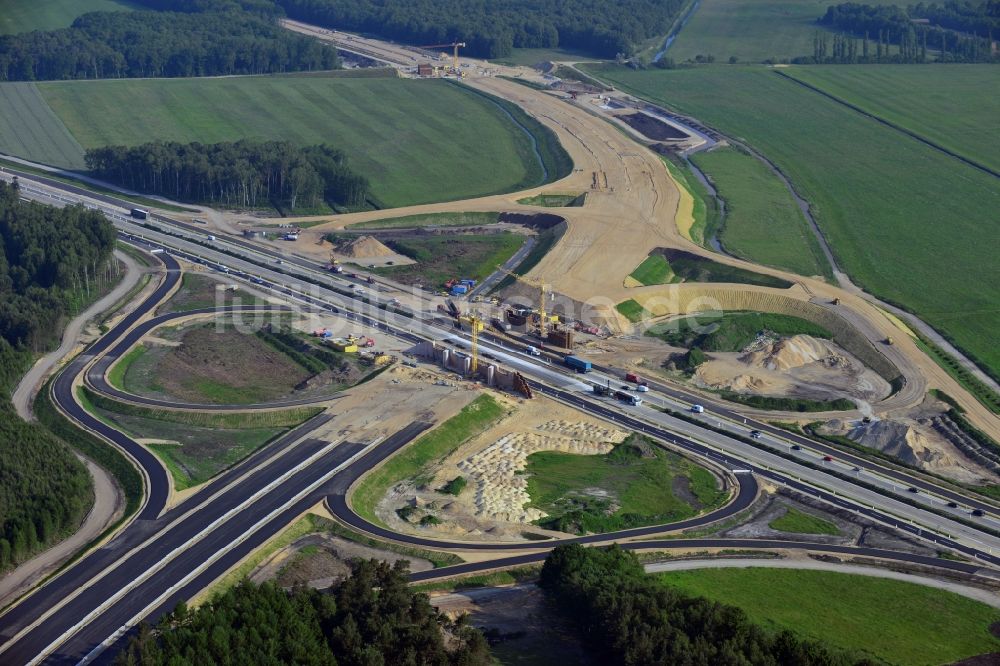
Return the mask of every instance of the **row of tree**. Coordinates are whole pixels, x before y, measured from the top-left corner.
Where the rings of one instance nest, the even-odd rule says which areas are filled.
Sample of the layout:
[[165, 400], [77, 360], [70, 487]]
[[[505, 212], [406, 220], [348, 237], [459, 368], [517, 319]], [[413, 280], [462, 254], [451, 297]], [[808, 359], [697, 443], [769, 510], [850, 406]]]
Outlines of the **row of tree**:
[[601, 664], [683, 664], [687, 666], [750, 665], [842, 666], [860, 664], [815, 642], [806, 641], [787, 631], [773, 633], [753, 624], [743, 610], [701, 598], [689, 597], [645, 574], [637, 558], [615, 546], [606, 549], [586, 548], [578, 544], [557, 547], [549, 556], [542, 569], [540, 585], [555, 604], [575, 625], [583, 642]]
[[[180, 77], [272, 73], [334, 69], [340, 66], [336, 50], [314, 39], [287, 31], [278, 25], [274, 16], [279, 10], [273, 4], [264, 2], [258, 11], [249, 11], [233, 3], [221, 3], [221, 10], [211, 3], [185, 0], [178, 6], [186, 11], [95, 12], [82, 15], [69, 28], [0, 36], [0, 80], [18, 81], [134, 77]], [[149, 4], [172, 7], [174, 3], [150, 0]]]
[[333, 206], [358, 206], [364, 203], [369, 191], [368, 180], [348, 168], [344, 152], [324, 145], [302, 148], [283, 141], [258, 142], [240, 141], [235, 143], [189, 144], [154, 142], [131, 147], [111, 146], [87, 150], [85, 157], [87, 166], [95, 175], [133, 190], [165, 196], [176, 200], [244, 208], [272, 205], [283, 209], [314, 208], [324, 200]]
[[404, 562], [394, 567], [373, 560], [356, 563], [350, 577], [328, 593], [300, 587], [288, 592], [270, 582], [257, 586], [245, 581], [192, 612], [181, 604], [153, 628], [143, 625], [115, 662], [120, 665], [199, 664], [276, 664], [359, 665], [484, 666], [493, 662], [482, 634], [460, 621], [454, 624], [435, 611], [425, 595], [409, 590]]
[[21, 201], [17, 187], [0, 182], [0, 572], [24, 561], [80, 524], [93, 501], [89, 474], [64, 443], [42, 426], [21, 421], [9, 399], [9, 391], [27, 368], [34, 354], [55, 345], [67, 315], [85, 301], [97, 295], [97, 285], [109, 269], [115, 234], [110, 224], [99, 214], [80, 207], [58, 208]]
[[533, 0], [275, 0], [290, 18], [334, 28], [369, 33], [416, 45], [430, 45], [448, 43], [454, 40], [466, 42], [466, 53], [477, 57], [497, 58], [509, 55], [512, 48], [570, 48], [609, 58], [633, 52], [640, 42], [666, 33], [686, 2], [680, 0]]
[[1000, 0], [991, 0], [981, 4], [950, 2], [943, 6], [919, 4], [905, 9], [894, 5], [872, 5], [849, 3], [830, 6], [824, 16], [819, 19], [819, 24], [850, 34], [834, 37], [832, 51], [828, 49], [826, 37], [816, 37], [813, 56], [797, 59], [793, 62], [844, 63], [914, 63], [927, 62], [931, 55], [939, 62], [1000, 62], [1000, 54], [993, 49], [993, 36], [1000, 26]]

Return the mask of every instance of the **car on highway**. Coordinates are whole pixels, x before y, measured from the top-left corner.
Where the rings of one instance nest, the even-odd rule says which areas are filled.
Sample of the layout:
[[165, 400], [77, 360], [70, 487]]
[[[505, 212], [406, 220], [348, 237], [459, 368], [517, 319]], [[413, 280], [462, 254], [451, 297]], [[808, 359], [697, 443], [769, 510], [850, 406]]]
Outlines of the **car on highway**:
[[856, 466], [853, 469], [854, 472], [859, 473], [862, 471], [860, 467]]
[[832, 456], [831, 456], [828, 455], [823, 457], [823, 461], [828, 462], [832, 462], [833, 460]]
[[645, 384], [641, 384], [636, 387], [637, 392], [647, 392], [649, 391], [649, 387]]
[[950, 501], [946, 504], [948, 508], [958, 508], [959, 505], [955, 502], [954, 501]]
[[979, 509], [974, 509], [971, 513], [972, 516], [977, 517], [983, 517], [985, 514], [983, 510]]
[[907, 491], [914, 494], [919, 493], [919, 490], [915, 487], [911, 486], [907, 488]]
[[762, 432], [758, 430], [755, 429], [750, 431], [750, 437], [754, 439], [760, 439], [762, 436]]
[[802, 449], [801, 445], [795, 444], [790, 448], [793, 450], [798, 451], [802, 450]]
[[704, 413], [704, 410], [705, 411], [703, 406], [699, 404], [694, 404], [690, 409], [691, 412], [696, 413]]

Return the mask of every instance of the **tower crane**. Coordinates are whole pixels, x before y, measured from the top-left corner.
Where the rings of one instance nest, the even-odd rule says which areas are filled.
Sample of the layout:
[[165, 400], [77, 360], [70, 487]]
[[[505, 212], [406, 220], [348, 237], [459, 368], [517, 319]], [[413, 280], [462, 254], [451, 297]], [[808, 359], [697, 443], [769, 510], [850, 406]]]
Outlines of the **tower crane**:
[[466, 47], [466, 43], [456, 41], [451, 43], [445, 44], [428, 45], [417, 47], [420, 48], [453, 48], [453, 70], [457, 73], [459, 72], [458, 49]]
[[524, 283], [539, 289], [539, 336], [543, 339], [545, 339], [547, 328], [546, 295], [550, 289], [550, 285], [540, 280], [521, 275], [507, 269], [502, 266], [498, 266], [500, 271]]

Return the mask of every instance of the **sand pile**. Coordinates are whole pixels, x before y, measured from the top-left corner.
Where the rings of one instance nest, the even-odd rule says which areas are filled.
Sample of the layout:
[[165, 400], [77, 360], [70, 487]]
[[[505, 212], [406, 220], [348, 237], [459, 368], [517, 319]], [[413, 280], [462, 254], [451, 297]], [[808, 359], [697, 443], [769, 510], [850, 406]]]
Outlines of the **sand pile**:
[[[551, 421], [537, 428], [547, 433], [528, 431], [505, 435], [484, 449], [461, 461], [458, 466], [476, 486], [475, 514], [483, 518], [510, 522], [529, 523], [545, 516], [544, 512], [533, 508], [524, 508], [531, 501], [527, 491], [527, 478], [521, 473], [527, 466], [527, 456], [540, 451], [557, 451], [582, 455], [598, 455], [608, 453], [614, 444], [626, 440], [627, 433], [591, 424]], [[568, 437], [559, 435], [573, 433]]]
[[367, 235], [362, 235], [355, 238], [339, 241], [336, 246], [336, 253], [349, 257], [356, 258], [367, 258], [393, 256], [396, 253], [374, 237]]
[[859, 422], [830, 421], [822, 427], [821, 432], [846, 436], [854, 442], [890, 455], [908, 464], [944, 475], [956, 480], [976, 484], [993, 481], [993, 475], [968, 459], [951, 443], [928, 425], [911, 419], [879, 420], [866, 424]]
[[744, 355], [739, 359], [749, 366], [782, 372], [822, 360], [827, 367], [842, 367], [847, 364], [847, 359], [834, 350], [828, 341], [805, 335], [797, 335], [768, 343]]

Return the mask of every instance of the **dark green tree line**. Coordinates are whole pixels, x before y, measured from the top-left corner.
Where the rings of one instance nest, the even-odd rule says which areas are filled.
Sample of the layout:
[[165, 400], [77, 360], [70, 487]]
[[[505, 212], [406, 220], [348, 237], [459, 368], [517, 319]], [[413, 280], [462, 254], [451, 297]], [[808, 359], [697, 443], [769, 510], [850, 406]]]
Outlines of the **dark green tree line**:
[[618, 54], [630, 54], [641, 41], [665, 34], [685, 3], [681, 0], [557, 0], [275, 0], [290, 18], [334, 28], [371, 33], [416, 45], [440, 44], [455, 40], [467, 42], [467, 54], [479, 57], [497, 58], [509, 55], [512, 48], [551, 48], [560, 47], [583, 50], [598, 56], [613, 58]]
[[772, 633], [752, 623], [742, 610], [702, 598], [689, 597], [646, 575], [636, 556], [615, 546], [606, 549], [588, 548], [573, 544], [556, 548], [546, 559], [539, 584], [562, 612], [575, 624], [583, 641], [602, 664], [712, 666], [844, 666], [855, 663], [817, 643], [804, 640], [787, 631]]
[[373, 560], [355, 563], [352, 576], [328, 593], [302, 587], [288, 592], [270, 582], [259, 586], [245, 581], [192, 612], [182, 604], [153, 628], [143, 625], [116, 660], [118, 665], [217, 664], [315, 664], [349, 666], [484, 666], [492, 663], [485, 640], [478, 631], [459, 622], [453, 624], [434, 610], [426, 596], [408, 589], [405, 565], [399, 563], [394, 567]]
[[93, 501], [89, 474], [64, 443], [44, 427], [22, 421], [10, 402], [9, 391], [27, 368], [34, 353], [55, 346], [67, 315], [91, 293], [96, 296], [98, 277], [107, 272], [116, 235], [110, 224], [99, 214], [80, 207], [57, 208], [20, 201], [18, 189], [0, 181], [0, 572], [24, 561], [79, 525]]
[[69, 28], [0, 36], [0, 80], [20, 81], [136, 77], [183, 77], [217, 75], [255, 74], [332, 69], [340, 67], [336, 50], [314, 39], [285, 30], [277, 24], [275, 16], [279, 11], [271, 2], [245, 3], [192, 1], [172, 2], [149, 0], [143, 3], [159, 9], [177, 8], [184, 11], [97, 12], [81, 15]]
[[85, 158], [88, 168], [99, 177], [141, 192], [162, 195], [176, 200], [248, 208], [270, 204], [291, 209], [299, 207], [314, 207], [324, 200], [332, 205], [355, 206], [363, 204], [368, 194], [368, 180], [348, 168], [344, 152], [324, 145], [302, 148], [280, 141], [260, 142], [240, 141], [235, 143], [189, 144], [154, 142], [132, 147], [112, 146], [87, 150]]

